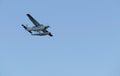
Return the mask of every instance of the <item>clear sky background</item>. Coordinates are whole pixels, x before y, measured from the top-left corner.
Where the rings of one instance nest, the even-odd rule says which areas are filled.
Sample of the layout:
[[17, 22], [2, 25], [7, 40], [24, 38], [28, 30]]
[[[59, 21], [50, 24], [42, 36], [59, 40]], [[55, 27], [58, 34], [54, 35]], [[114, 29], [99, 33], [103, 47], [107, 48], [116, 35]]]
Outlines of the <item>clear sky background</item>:
[[[19, 0], [0, 0], [0, 76], [120, 76], [120, 0]], [[48, 29], [54, 35], [53, 37], [45, 36], [40, 37], [38, 36], [32, 36], [26, 31], [21, 26], [21, 24], [27, 24], [30, 26], [34, 26], [27, 17], [26, 14], [29, 13], [38, 21], [43, 24], [48, 24], [52, 27]]]

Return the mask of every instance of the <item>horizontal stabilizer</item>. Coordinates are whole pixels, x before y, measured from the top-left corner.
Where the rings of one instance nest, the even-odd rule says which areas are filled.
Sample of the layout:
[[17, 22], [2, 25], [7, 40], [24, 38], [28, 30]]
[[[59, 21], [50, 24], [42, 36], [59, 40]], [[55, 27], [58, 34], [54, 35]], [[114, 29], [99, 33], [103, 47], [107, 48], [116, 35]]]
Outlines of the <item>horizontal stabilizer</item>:
[[32, 34], [32, 33], [29, 29], [28, 31], [28, 27], [22, 24], [21, 26], [30, 33]]
[[22, 24], [21, 27], [22, 25], [24, 29], [27, 29], [27, 27]]

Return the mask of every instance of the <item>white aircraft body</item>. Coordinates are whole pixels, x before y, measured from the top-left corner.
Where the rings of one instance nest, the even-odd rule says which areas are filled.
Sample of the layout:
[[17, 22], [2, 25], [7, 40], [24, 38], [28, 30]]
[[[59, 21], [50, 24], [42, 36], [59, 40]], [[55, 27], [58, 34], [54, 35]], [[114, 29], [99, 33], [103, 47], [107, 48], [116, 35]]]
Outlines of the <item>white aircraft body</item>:
[[[31, 27], [27, 26], [29, 25], [23, 25], [22, 23], [23, 28], [29, 32], [30, 33], [32, 34], [30, 35], [39, 36], [46, 36], [44, 35], [54, 36], [51, 34], [52, 33], [46, 30], [51, 26], [46, 26], [42, 24], [41, 24], [34, 19], [30, 14], [26, 14], [31, 21], [35, 26]], [[33, 34], [33, 31], [36, 32], [38, 32]]]

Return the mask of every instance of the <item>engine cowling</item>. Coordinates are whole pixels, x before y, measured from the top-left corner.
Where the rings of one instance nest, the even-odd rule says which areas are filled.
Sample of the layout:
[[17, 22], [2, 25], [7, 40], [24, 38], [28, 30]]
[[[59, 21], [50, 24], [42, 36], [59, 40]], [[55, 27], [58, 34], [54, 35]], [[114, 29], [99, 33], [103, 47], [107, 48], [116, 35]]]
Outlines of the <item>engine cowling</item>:
[[45, 29], [49, 28], [51, 26], [45, 26]]

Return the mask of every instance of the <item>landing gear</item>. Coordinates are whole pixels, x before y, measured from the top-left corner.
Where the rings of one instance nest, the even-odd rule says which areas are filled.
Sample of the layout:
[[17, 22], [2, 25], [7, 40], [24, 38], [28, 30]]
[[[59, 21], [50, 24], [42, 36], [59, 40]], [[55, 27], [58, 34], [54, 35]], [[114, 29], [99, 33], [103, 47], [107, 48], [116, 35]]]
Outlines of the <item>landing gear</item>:
[[29, 30], [28, 32], [32, 34], [31, 30], [30, 32]]
[[48, 35], [52, 37], [53, 36], [50, 32]]

